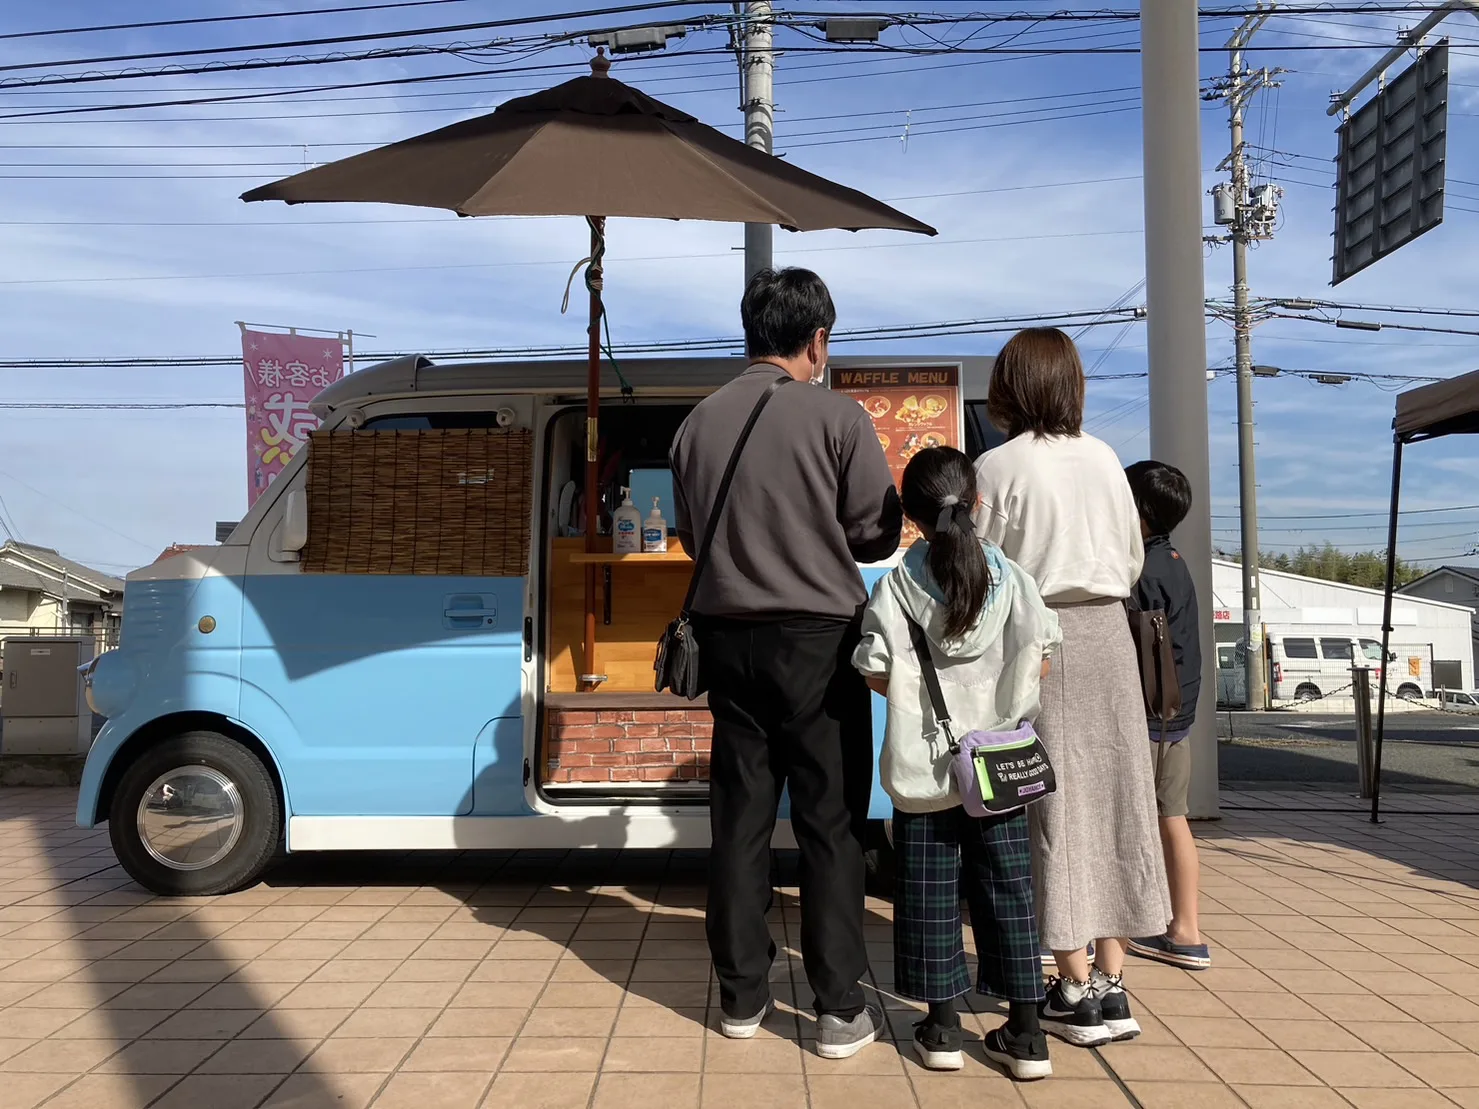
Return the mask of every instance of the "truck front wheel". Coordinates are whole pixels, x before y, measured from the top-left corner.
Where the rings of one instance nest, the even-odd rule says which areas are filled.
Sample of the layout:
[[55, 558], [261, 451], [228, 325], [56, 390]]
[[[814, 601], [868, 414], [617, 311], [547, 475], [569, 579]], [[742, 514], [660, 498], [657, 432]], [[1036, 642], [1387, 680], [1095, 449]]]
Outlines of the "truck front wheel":
[[166, 896], [202, 896], [232, 892], [256, 881], [273, 857], [282, 833], [283, 808], [276, 785], [260, 759], [244, 745], [217, 733], [196, 731], [161, 740], [145, 748], [122, 774], [109, 809], [109, 832], [114, 851], [126, 872], [149, 891]]

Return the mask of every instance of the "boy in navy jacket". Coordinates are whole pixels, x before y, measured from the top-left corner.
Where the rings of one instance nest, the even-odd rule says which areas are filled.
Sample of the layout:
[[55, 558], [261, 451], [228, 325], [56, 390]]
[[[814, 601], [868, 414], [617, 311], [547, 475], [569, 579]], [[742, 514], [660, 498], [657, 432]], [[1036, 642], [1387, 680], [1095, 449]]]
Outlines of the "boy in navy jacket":
[[1149, 736], [1155, 761], [1158, 817], [1174, 916], [1163, 936], [1132, 939], [1128, 948], [1135, 954], [1190, 970], [1207, 969], [1211, 964], [1209, 949], [1200, 936], [1198, 922], [1199, 863], [1196, 845], [1187, 821], [1192, 750], [1187, 735], [1194, 722], [1202, 675], [1198, 610], [1195, 587], [1185, 562], [1170, 542], [1170, 532], [1185, 519], [1191, 504], [1191, 488], [1184, 474], [1173, 466], [1154, 461], [1141, 461], [1125, 470], [1140, 514], [1145, 547], [1144, 570], [1129, 604], [1140, 611], [1165, 611], [1181, 693], [1181, 715], [1168, 722], [1149, 720]]

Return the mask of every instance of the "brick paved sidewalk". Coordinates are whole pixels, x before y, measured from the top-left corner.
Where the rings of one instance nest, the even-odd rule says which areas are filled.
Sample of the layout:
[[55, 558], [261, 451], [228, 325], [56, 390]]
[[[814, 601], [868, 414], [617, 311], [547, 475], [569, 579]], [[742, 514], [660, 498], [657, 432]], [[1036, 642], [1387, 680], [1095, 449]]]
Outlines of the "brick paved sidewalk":
[[[1302, 811], [1292, 798], [1261, 797], [1283, 811], [1238, 810], [1202, 830], [1206, 926], [1218, 967], [1200, 976], [1134, 961], [1128, 976], [1146, 1036], [1093, 1053], [1054, 1044], [1055, 1079], [1019, 1088], [989, 1067], [974, 1043], [964, 1074], [927, 1074], [891, 1042], [839, 1064], [815, 1056], [800, 963], [781, 958], [774, 973], [781, 1011], [754, 1042], [720, 1039], [702, 930], [703, 855], [526, 852], [465, 857], [298, 857], [253, 891], [222, 898], [170, 902], [143, 894], [114, 866], [106, 836], [73, 827], [71, 790], [0, 790], [0, 1105], [7, 1109], [257, 1109], [363, 1109], [584, 1109], [809, 1106], [813, 1109], [1091, 1109], [1096, 1106], [1411, 1109], [1479, 1103], [1479, 816], [1406, 795], [1388, 825], [1375, 829], [1355, 813]], [[873, 901], [868, 922], [876, 984], [899, 1042], [907, 1045], [913, 1011], [890, 996], [889, 905]], [[776, 934], [795, 932], [795, 898], [783, 896], [775, 913]], [[985, 1006], [966, 1026], [976, 1036], [1000, 1020]]]

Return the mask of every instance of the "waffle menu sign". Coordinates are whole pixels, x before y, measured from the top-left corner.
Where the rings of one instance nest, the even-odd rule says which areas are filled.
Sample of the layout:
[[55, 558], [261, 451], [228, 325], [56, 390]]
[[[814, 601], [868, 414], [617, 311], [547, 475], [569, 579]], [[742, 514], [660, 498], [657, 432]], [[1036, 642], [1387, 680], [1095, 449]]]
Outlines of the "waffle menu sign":
[[[964, 440], [961, 395], [961, 371], [959, 365], [832, 368], [830, 389], [855, 399], [869, 415], [897, 486], [908, 461], [922, 449], [947, 445], [962, 450]], [[907, 545], [919, 536], [913, 526], [906, 521], [904, 541]]]

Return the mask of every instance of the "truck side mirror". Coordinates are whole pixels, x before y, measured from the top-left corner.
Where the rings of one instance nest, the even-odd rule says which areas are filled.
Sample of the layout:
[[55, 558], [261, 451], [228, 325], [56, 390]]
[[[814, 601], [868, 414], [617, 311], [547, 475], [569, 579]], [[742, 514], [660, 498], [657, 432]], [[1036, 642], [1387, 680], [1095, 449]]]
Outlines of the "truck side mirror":
[[308, 512], [305, 492], [300, 490], [291, 490], [287, 495], [281, 530], [281, 547], [284, 552], [301, 552], [308, 542]]

